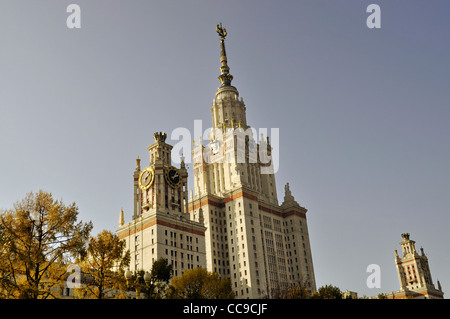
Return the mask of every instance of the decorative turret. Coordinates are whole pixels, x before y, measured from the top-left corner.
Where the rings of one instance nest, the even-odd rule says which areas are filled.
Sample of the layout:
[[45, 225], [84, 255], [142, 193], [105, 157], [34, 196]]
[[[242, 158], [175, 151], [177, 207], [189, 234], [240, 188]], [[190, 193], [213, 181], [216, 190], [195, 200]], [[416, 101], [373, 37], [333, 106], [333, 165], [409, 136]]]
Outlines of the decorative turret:
[[155, 132], [153, 135], [155, 142], [146, 149], [149, 151], [150, 164], [156, 164], [161, 165], [159, 164], [171, 165], [171, 151], [173, 147], [165, 142], [168, 135], [164, 132]]
[[124, 217], [124, 215], [123, 208], [121, 208], [119, 219], [119, 226], [123, 226], [125, 222]]
[[167, 138], [167, 134], [164, 132], [157, 132], [153, 134], [154, 140], [157, 142], [165, 142], [166, 138]]
[[395, 255], [396, 261], [400, 261], [400, 257], [399, 257], [397, 249], [393, 250], [395, 251]]
[[133, 216], [133, 220], [137, 218], [139, 216], [140, 208], [140, 199], [141, 193], [138, 184], [139, 184], [138, 180], [141, 172], [141, 167], [140, 165], [141, 161], [139, 157], [139, 155], [136, 160], [136, 166], [135, 171], [133, 175], [134, 187], [134, 205]]
[[281, 206], [281, 207], [285, 208], [292, 207], [300, 208], [301, 207], [295, 199], [291, 192], [290, 188], [289, 183], [286, 183], [285, 187], [285, 191], [284, 200]]
[[402, 246], [403, 257], [404, 257], [411, 254], [412, 255], [418, 255], [416, 250], [415, 247], [415, 241], [411, 240], [410, 239], [410, 235], [411, 234], [407, 233], [400, 234], [404, 240], [404, 241], [399, 244]]
[[141, 161], [139, 157], [139, 155], [136, 160], [136, 170], [134, 171], [139, 172], [141, 171], [140, 162]]

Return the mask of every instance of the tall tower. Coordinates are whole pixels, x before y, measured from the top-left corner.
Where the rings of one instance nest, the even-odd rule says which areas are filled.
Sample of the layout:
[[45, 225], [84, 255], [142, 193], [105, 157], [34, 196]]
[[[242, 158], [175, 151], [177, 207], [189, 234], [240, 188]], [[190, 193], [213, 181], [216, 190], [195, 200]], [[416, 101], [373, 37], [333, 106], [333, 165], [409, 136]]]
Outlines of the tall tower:
[[142, 270], [150, 272], [153, 262], [161, 258], [165, 258], [173, 265], [173, 276], [180, 276], [185, 270], [197, 267], [206, 267], [205, 254], [205, 228], [201, 220], [197, 221], [192, 220], [188, 212], [188, 204], [187, 187], [188, 175], [183, 159], [179, 169], [171, 165], [171, 154], [172, 146], [165, 142], [167, 137], [166, 133], [158, 132], [153, 135], [155, 142], [147, 148], [149, 152], [149, 166], [141, 170], [141, 159], [136, 159], [136, 168], [133, 174], [134, 190], [134, 209], [132, 220], [126, 224], [123, 209], [120, 213], [119, 226], [117, 233], [120, 238], [125, 240], [127, 249], [129, 249], [131, 254], [130, 269], [134, 271]]
[[421, 254], [418, 253], [415, 247], [415, 241], [411, 240], [409, 232], [402, 235], [403, 240], [400, 244], [402, 248], [402, 258], [399, 255], [396, 249], [395, 252], [395, 259], [400, 285], [400, 291], [395, 294], [396, 298], [410, 297], [420, 299], [443, 299], [443, 293], [438, 281], [438, 289], [436, 289], [432, 281], [431, 273], [427, 257], [424, 252], [423, 248], [421, 248]]
[[226, 29], [220, 24], [216, 28], [220, 38], [220, 87], [216, 90], [211, 109], [213, 125], [206, 146], [201, 139], [193, 146], [194, 194], [189, 201], [189, 210], [192, 219], [197, 220], [202, 217], [205, 223], [206, 265], [208, 270], [216, 272], [221, 276], [230, 278], [236, 298], [245, 298], [276, 297], [291, 286], [297, 284], [315, 291], [316, 287], [306, 217], [307, 210], [296, 202], [287, 183], [285, 190], [285, 196], [282, 205], [278, 205], [277, 190], [271, 157], [272, 147], [268, 138], [261, 136], [258, 142], [256, 131], [247, 124], [246, 107], [236, 88], [230, 84], [234, 78], [230, 73], [225, 46]]

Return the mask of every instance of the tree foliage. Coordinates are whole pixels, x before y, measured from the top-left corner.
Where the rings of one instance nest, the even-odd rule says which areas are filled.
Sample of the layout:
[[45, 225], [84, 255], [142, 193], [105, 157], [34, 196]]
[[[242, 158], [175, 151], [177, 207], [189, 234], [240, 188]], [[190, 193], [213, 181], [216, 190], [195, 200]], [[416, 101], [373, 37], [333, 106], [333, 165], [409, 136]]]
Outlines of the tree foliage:
[[0, 217], [0, 293], [7, 298], [21, 298], [32, 299], [57, 297], [60, 293], [59, 288], [61, 280], [66, 274], [66, 265], [79, 255], [85, 255], [86, 241], [92, 228], [92, 222], [85, 223], [77, 221], [78, 209], [75, 203], [66, 206], [61, 200], [55, 200], [51, 194], [41, 190], [37, 193], [29, 192], [24, 199], [14, 204], [14, 209], [2, 211]]
[[[161, 258], [154, 262], [151, 269], [149, 273], [147, 273], [143, 270], [139, 270], [134, 274], [131, 277], [127, 282], [128, 288], [133, 288], [137, 291], [146, 295], [147, 299], [163, 299], [166, 295], [166, 290], [169, 282], [172, 276], [172, 265], [168, 263], [168, 259]], [[137, 290], [137, 286], [140, 288]]]
[[305, 287], [305, 285], [296, 284], [291, 287], [287, 289], [281, 294], [280, 299], [309, 299], [311, 296], [311, 291]]
[[153, 263], [152, 268], [150, 273], [152, 282], [161, 282], [168, 283], [170, 280], [172, 276], [172, 268], [173, 268], [171, 264], [169, 264], [168, 259], [162, 258], [159, 259]]
[[150, 281], [149, 283], [150, 287], [149, 298], [155, 298], [159, 299], [163, 297], [165, 293], [167, 286], [172, 276], [172, 268], [173, 268], [171, 264], [169, 264], [168, 259], [161, 258], [153, 263], [152, 268], [150, 272]]
[[313, 299], [342, 299], [343, 294], [339, 288], [332, 285], [326, 285], [319, 288], [318, 291], [313, 293], [312, 296]]
[[125, 241], [119, 239], [117, 235], [107, 230], [104, 230], [95, 237], [90, 237], [87, 250], [87, 255], [83, 262], [80, 263], [84, 280], [83, 281], [83, 287], [78, 289], [77, 296], [86, 298], [101, 299], [116, 297], [118, 291], [125, 288], [124, 270], [129, 266], [130, 258], [130, 252], [125, 249]]
[[220, 278], [217, 272], [209, 272], [205, 269], [201, 267], [197, 268], [185, 271], [182, 276], [173, 278], [169, 289], [168, 298], [175, 299], [230, 299], [235, 297], [231, 287], [231, 281], [227, 278]]

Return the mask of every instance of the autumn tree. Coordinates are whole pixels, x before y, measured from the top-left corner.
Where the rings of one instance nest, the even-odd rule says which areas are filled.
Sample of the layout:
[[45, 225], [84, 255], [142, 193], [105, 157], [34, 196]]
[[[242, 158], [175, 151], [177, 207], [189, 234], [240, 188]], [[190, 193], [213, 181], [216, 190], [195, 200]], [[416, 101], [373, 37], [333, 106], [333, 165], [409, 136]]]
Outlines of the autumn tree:
[[120, 291], [125, 289], [125, 282], [124, 273], [126, 268], [129, 267], [130, 257], [130, 252], [126, 249], [124, 240], [120, 240], [118, 236], [107, 230], [104, 230], [95, 237], [90, 237], [88, 245], [86, 258], [80, 263], [81, 267], [81, 271], [83, 279], [81, 287], [76, 290], [76, 297], [81, 298], [103, 299], [108, 298], [116, 298]]
[[307, 287], [306, 289], [307, 284], [302, 284], [298, 283], [294, 285], [289, 287], [283, 291], [280, 296], [280, 299], [309, 299], [311, 296], [311, 292]]
[[313, 293], [312, 296], [313, 299], [342, 299], [342, 293], [340, 289], [339, 288], [332, 285], [326, 285], [319, 288], [318, 291]]
[[162, 299], [165, 295], [166, 289], [169, 282], [172, 276], [172, 266], [166, 258], [161, 258], [154, 262], [149, 273], [143, 270], [139, 270], [134, 275], [131, 271], [127, 271], [125, 275], [127, 282], [128, 289], [133, 288], [137, 294], [144, 293], [148, 299]]
[[155, 298], [160, 299], [164, 294], [168, 284], [172, 276], [172, 268], [173, 268], [171, 264], [169, 264], [168, 260], [164, 258], [161, 258], [153, 263], [150, 273], [149, 283], [150, 289], [149, 298]]
[[0, 290], [3, 296], [9, 298], [41, 299], [59, 297], [61, 284], [66, 275], [67, 265], [73, 261], [76, 256], [84, 254], [92, 226], [91, 222], [85, 223], [77, 221], [78, 209], [75, 203], [66, 206], [61, 200], [55, 200], [51, 193], [40, 191], [36, 193], [31, 192], [22, 200], [15, 203], [13, 209], [5, 210], [0, 213]]
[[174, 277], [168, 290], [168, 298], [177, 299], [231, 299], [235, 297], [231, 287], [231, 281], [227, 278], [220, 278], [217, 272], [209, 272], [205, 269], [201, 267], [185, 271], [181, 277]]

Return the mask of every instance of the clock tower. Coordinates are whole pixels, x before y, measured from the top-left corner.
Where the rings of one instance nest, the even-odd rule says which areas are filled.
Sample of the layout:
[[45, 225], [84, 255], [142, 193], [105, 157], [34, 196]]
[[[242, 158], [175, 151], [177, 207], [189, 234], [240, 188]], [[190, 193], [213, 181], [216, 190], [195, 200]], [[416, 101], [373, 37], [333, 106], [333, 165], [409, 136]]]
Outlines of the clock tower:
[[179, 276], [187, 269], [198, 267], [205, 267], [205, 247], [204, 240], [205, 228], [202, 223], [191, 219], [188, 213], [188, 206], [187, 187], [188, 175], [183, 159], [179, 168], [172, 165], [171, 160], [171, 154], [172, 146], [166, 143], [167, 133], [157, 132], [153, 136], [155, 142], [147, 148], [149, 152], [149, 165], [141, 170], [141, 160], [137, 158], [135, 171], [133, 175], [134, 187], [134, 213], [131, 221], [125, 224], [124, 212], [121, 211], [117, 233], [121, 239], [124, 239], [131, 255], [130, 269], [135, 271], [140, 270], [150, 271], [153, 263], [160, 258], [168, 259], [173, 267], [173, 276]]
[[135, 196], [135, 207], [140, 207], [139, 215], [153, 210], [163, 210], [172, 213], [177, 213], [182, 214], [187, 213], [187, 180], [188, 174], [183, 160], [179, 169], [171, 165], [171, 151], [173, 147], [165, 142], [167, 135], [166, 133], [158, 132], [153, 135], [155, 142], [147, 148], [149, 152], [149, 166], [140, 172], [136, 172], [134, 176], [138, 178], [137, 183], [137, 187], [135, 182], [135, 193], [141, 196]]

